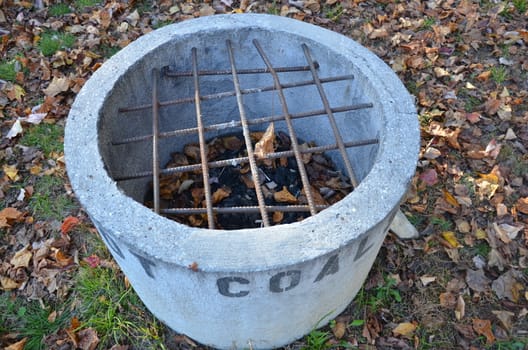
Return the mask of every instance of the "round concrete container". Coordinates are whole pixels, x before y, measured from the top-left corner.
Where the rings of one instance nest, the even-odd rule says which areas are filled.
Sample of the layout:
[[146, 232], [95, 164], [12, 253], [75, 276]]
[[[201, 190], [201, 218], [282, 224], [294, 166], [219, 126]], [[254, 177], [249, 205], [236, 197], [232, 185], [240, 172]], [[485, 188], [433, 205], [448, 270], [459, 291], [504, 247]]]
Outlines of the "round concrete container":
[[[106, 62], [83, 87], [72, 107], [66, 127], [65, 148], [68, 173], [74, 190], [120, 266], [147, 307], [168, 326], [204, 344], [219, 348], [272, 348], [281, 346], [300, 338], [314, 328], [325, 324], [345, 309], [360, 288], [370, 269], [415, 170], [419, 144], [419, 130], [413, 101], [394, 73], [375, 55], [346, 37], [312, 25], [281, 17], [248, 14], [206, 17], [165, 27], [138, 39]], [[229, 69], [229, 62], [225, 47], [226, 38], [232, 40], [239, 68], [265, 67], [250, 41], [257, 38], [276, 66], [306, 65], [300, 44], [306, 43], [319, 65], [320, 77], [354, 73], [355, 79], [341, 84], [327, 92], [332, 104], [345, 105], [354, 102], [373, 102], [373, 108], [353, 112], [337, 121], [344, 140], [357, 140], [378, 137], [380, 144], [348, 149], [348, 154], [361, 184], [340, 202], [301, 222], [258, 229], [213, 230], [188, 227], [158, 215], [142, 205], [149, 178], [116, 183], [113, 177], [152, 169], [151, 141], [113, 147], [112, 140], [151, 133], [151, 112], [118, 113], [118, 108], [151, 102], [151, 69], [170, 65], [176, 69], [190, 70], [191, 47], [197, 47], [200, 69]], [[322, 117], [296, 122], [299, 138], [322, 144], [335, 142], [328, 120]], [[190, 105], [166, 107], [160, 111], [161, 124], [176, 129], [195, 126], [194, 106]], [[205, 124], [227, 122], [238, 117], [236, 108], [226, 102], [210, 103], [203, 106]], [[321, 108], [317, 90], [312, 87], [294, 95], [286, 93], [291, 113], [311, 107]], [[172, 153], [194, 139], [186, 137], [163, 139], [160, 143], [160, 163], [164, 165]], [[160, 101], [170, 99], [175, 90], [192, 95], [192, 85], [168, 80], [160, 83]], [[270, 115], [269, 95], [266, 100], [247, 96], [245, 103], [250, 115]], [[233, 89], [231, 76], [210, 78], [203, 88], [215, 92]], [[243, 87], [262, 86], [263, 82], [261, 76], [243, 79]], [[282, 123], [276, 123], [276, 129], [286, 129]], [[337, 154], [334, 160], [339, 166], [341, 162]]]

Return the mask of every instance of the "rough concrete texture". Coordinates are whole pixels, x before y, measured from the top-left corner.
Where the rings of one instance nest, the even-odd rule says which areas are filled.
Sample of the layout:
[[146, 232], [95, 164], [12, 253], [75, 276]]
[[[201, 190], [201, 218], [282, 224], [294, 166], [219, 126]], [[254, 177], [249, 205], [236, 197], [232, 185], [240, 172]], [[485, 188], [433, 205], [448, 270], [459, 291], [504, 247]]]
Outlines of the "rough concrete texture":
[[[149, 309], [170, 327], [203, 343], [219, 348], [271, 348], [284, 345], [323, 325], [342, 311], [357, 293], [367, 275], [414, 173], [419, 147], [419, 129], [413, 100], [395, 74], [374, 54], [346, 37], [306, 23], [276, 16], [247, 14], [206, 17], [165, 27], [138, 39], [106, 62], [83, 87], [71, 110], [66, 127], [65, 150], [68, 173], [75, 192], [140, 297]], [[197, 47], [199, 69], [229, 69], [225, 40], [233, 41], [237, 68], [265, 67], [250, 41], [257, 38], [275, 66], [306, 65], [300, 44], [306, 43], [320, 66], [320, 77], [354, 74], [354, 80], [328, 85], [328, 94], [332, 106], [372, 101], [374, 108], [350, 112], [335, 118], [345, 141], [380, 137], [379, 145], [349, 149], [348, 154], [362, 183], [343, 200], [314, 216], [297, 223], [264, 228], [227, 231], [192, 228], [159, 216], [141, 204], [149, 179], [115, 182], [114, 177], [152, 169], [151, 141], [112, 147], [111, 141], [131, 136], [148, 134], [152, 131], [150, 110], [118, 114], [118, 108], [151, 102], [151, 70], [169, 65], [177, 70], [190, 70], [191, 47]], [[160, 109], [161, 130], [195, 127], [194, 105], [188, 104]], [[299, 137], [322, 144], [335, 142], [327, 118], [318, 117], [294, 123]], [[205, 123], [228, 122], [239, 118], [234, 98], [205, 102], [202, 106]], [[243, 96], [249, 118], [280, 113], [280, 101], [270, 93]], [[314, 86], [298, 90], [287, 90], [286, 96], [291, 113], [323, 108]], [[192, 78], [163, 79], [160, 83], [160, 101], [192, 95]], [[231, 76], [200, 78], [203, 94], [233, 89]], [[164, 165], [171, 153], [197, 138], [193, 136], [165, 139], [160, 144], [160, 163]], [[269, 73], [241, 77], [242, 88], [270, 85]], [[282, 83], [299, 80], [297, 73], [280, 74]], [[276, 129], [285, 129], [284, 123], [277, 122]], [[195, 262], [197, 271], [188, 267]]]

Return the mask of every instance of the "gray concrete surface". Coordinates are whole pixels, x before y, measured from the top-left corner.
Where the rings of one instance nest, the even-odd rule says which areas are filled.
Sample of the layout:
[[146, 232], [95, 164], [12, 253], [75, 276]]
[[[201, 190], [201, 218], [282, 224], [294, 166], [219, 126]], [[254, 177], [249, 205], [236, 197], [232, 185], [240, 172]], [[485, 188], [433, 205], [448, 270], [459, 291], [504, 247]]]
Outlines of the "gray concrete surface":
[[[392, 70], [368, 50], [342, 35], [298, 21], [276, 16], [247, 14], [206, 17], [168, 26], [141, 37], [114, 56], [95, 72], [79, 93], [69, 115], [65, 136], [66, 165], [74, 191], [134, 288], [147, 307], [161, 320], [174, 329], [202, 343], [219, 348], [274, 348], [291, 342], [338, 315], [353, 299], [367, 275], [414, 173], [419, 147], [419, 129], [413, 100]], [[233, 41], [238, 68], [265, 67], [250, 41], [255, 38], [259, 40], [275, 66], [305, 64], [301, 43], [306, 43], [321, 66], [318, 72], [323, 77], [354, 73], [354, 80], [332, 85], [328, 93], [332, 106], [372, 101], [374, 108], [350, 112], [336, 118], [344, 139], [351, 140], [379, 137], [379, 145], [349, 149], [348, 154], [362, 183], [343, 200], [314, 216], [297, 223], [264, 228], [227, 231], [192, 228], [159, 216], [141, 204], [150, 178], [116, 183], [112, 178], [125, 174], [152, 169], [151, 141], [112, 147], [111, 140], [151, 133], [151, 111], [118, 113], [118, 108], [151, 102], [151, 69], [169, 65], [176, 69], [190, 70], [191, 47], [197, 47], [200, 69], [229, 69], [225, 39]], [[189, 104], [163, 108], [160, 113], [162, 131], [195, 126], [194, 106]], [[327, 119], [318, 117], [294, 123], [300, 137], [320, 144], [335, 143]], [[207, 124], [238, 119], [235, 98], [205, 102], [201, 108]], [[281, 113], [279, 98], [263, 93], [243, 97], [249, 118]], [[293, 92], [288, 90], [286, 95], [291, 113], [313, 108], [323, 108], [314, 86]], [[192, 94], [192, 78], [161, 81], [160, 101]], [[204, 93], [233, 90], [230, 76], [200, 78]], [[165, 139], [160, 144], [161, 165], [167, 161], [171, 152], [196, 139], [194, 136]], [[241, 77], [242, 88], [269, 85], [272, 78], [265, 74]], [[281, 75], [282, 82], [298, 80], [297, 73]], [[275, 129], [285, 129], [284, 124], [279, 122]], [[188, 267], [196, 263], [197, 271]], [[333, 152], [336, 163], [342, 163]]]

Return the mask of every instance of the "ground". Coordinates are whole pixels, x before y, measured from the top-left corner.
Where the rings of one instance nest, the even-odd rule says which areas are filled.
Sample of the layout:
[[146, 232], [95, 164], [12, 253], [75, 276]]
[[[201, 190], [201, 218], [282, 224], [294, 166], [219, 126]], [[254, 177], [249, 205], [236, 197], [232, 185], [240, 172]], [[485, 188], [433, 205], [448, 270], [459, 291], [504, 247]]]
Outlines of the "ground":
[[527, 0], [499, 1], [439, 0], [402, 2], [385, 0], [217, 1], [99, 1], [95, 0], [53, 1], [0, 1], [0, 132], [0, 260], [0, 346], [6, 349], [173, 349], [204, 348], [192, 340], [167, 329], [146, 310], [113, 260], [71, 190], [64, 165], [62, 139], [68, 111], [82, 85], [104, 61], [138, 37], [164, 25], [196, 17], [225, 13], [259, 12], [291, 17], [339, 32], [363, 44], [384, 60], [399, 76], [415, 99], [422, 132], [420, 156], [412, 187], [401, 209], [422, 234], [419, 239], [403, 241], [389, 233], [365, 284], [350, 306], [326, 327], [314, 331], [285, 349], [357, 348], [362, 349], [523, 349], [528, 347], [528, 141], [528, 4]]

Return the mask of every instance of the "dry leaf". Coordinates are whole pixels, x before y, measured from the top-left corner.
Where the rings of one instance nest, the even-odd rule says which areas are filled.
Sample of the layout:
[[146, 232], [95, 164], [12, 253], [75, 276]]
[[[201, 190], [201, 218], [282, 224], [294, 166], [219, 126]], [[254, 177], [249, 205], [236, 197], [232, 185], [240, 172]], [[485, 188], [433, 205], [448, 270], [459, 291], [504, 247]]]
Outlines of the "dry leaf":
[[46, 96], [50, 96], [53, 97], [59, 94], [68, 90], [70, 82], [68, 78], [64, 77], [59, 78], [55, 77], [54, 76], [52, 80], [50, 83], [47, 88], [43, 90]]
[[10, 180], [15, 181], [18, 179], [18, 169], [13, 165], [4, 165], [2, 170], [4, 171], [4, 172]]
[[492, 312], [498, 319], [501, 323], [504, 328], [509, 332], [510, 332], [513, 326], [512, 319], [515, 315], [513, 312], [511, 312], [503, 310], [493, 310]]
[[13, 265], [13, 268], [23, 267], [25, 268], [29, 266], [29, 263], [33, 255], [33, 254], [30, 250], [30, 246], [28, 245], [16, 252], [12, 259], [10, 260], [10, 264]]
[[465, 302], [462, 296], [463, 295], [459, 295], [457, 301], [457, 303], [455, 309], [455, 315], [456, 319], [460, 321], [464, 316], [465, 314]]
[[283, 220], [284, 216], [284, 213], [279, 211], [274, 211], [273, 214], [272, 219], [275, 224], [279, 223]]
[[393, 330], [394, 335], [401, 335], [407, 337], [413, 336], [412, 335], [416, 328], [416, 324], [408, 322], [398, 324]]
[[477, 292], [484, 292], [488, 291], [490, 286], [491, 280], [485, 276], [484, 270], [480, 269], [475, 271], [475, 270], [468, 269], [466, 272], [466, 282], [471, 289]]
[[460, 207], [460, 205], [455, 197], [450, 193], [446, 190], [444, 189], [443, 191], [444, 199], [451, 205], [455, 207]]
[[288, 203], [293, 204], [297, 203], [297, 198], [291, 194], [285, 186], [284, 185], [282, 190], [273, 194], [275, 201], [283, 203]]
[[443, 231], [441, 235], [442, 237], [448, 244], [451, 248], [458, 248], [463, 247], [458, 241], [456, 237], [454, 232], [450, 231]]
[[472, 325], [474, 330], [477, 334], [485, 336], [487, 344], [490, 345], [494, 343], [495, 339], [495, 338], [492, 332], [491, 326], [491, 322], [490, 320], [478, 319], [473, 319], [472, 321]]
[[420, 280], [424, 286], [426, 286], [431, 283], [436, 281], [436, 277], [435, 276], [431, 276], [425, 275], [420, 277]]
[[2, 276], [0, 276], [0, 285], [2, 290], [11, 290], [19, 288], [21, 284], [8, 277]]
[[219, 188], [213, 193], [212, 198], [213, 204], [216, 204], [220, 202], [224, 199], [230, 196], [231, 192], [231, 189], [228, 187], [224, 186]]
[[73, 228], [79, 224], [80, 220], [78, 218], [71, 216], [67, 216], [69, 217], [65, 218], [61, 226], [61, 231], [63, 235], [65, 235], [69, 233]]
[[332, 327], [332, 331], [336, 339], [341, 339], [345, 335], [346, 329], [346, 325], [344, 322], [340, 321], [339, 321], [335, 323], [334, 327]]
[[[274, 123], [271, 123], [268, 127], [260, 140], [255, 144], [255, 148], [254, 153], [258, 159], [262, 159], [266, 158], [267, 154], [273, 153], [274, 151], [275, 132], [274, 127]], [[268, 161], [271, 162], [271, 160]]]
[[436, 185], [434, 184], [438, 183], [438, 179], [436, 171], [433, 169], [428, 169], [422, 173], [419, 177], [419, 179], [429, 186]]
[[439, 297], [439, 301], [440, 305], [447, 308], [454, 308], [457, 302], [457, 296], [454, 294], [450, 292], [443, 292], [445, 293], [441, 293]]
[[7, 132], [6, 138], [11, 139], [23, 132], [23, 129], [21, 123], [19, 119], [17, 119], [13, 124], [11, 128], [8, 133]]
[[60, 249], [56, 249], [54, 252], [53, 257], [58, 264], [62, 267], [66, 267], [71, 265], [74, 263], [74, 259], [73, 258], [68, 256], [61, 251]]
[[78, 343], [78, 347], [82, 350], [95, 350], [99, 342], [99, 339], [95, 330], [91, 328], [80, 330], [77, 334], [79, 340]]
[[23, 216], [23, 213], [14, 208], [10, 207], [8, 207], [0, 211], [0, 228], [4, 228], [11, 227], [12, 224], [21, 220]]
[[525, 198], [519, 198], [517, 202], [516, 203], [516, 207], [518, 211], [524, 214], [528, 214], [528, 197], [523, 197]]
[[8, 346], [3, 349], [5, 350], [24, 350], [25, 344], [27, 341], [27, 337], [19, 341]]

